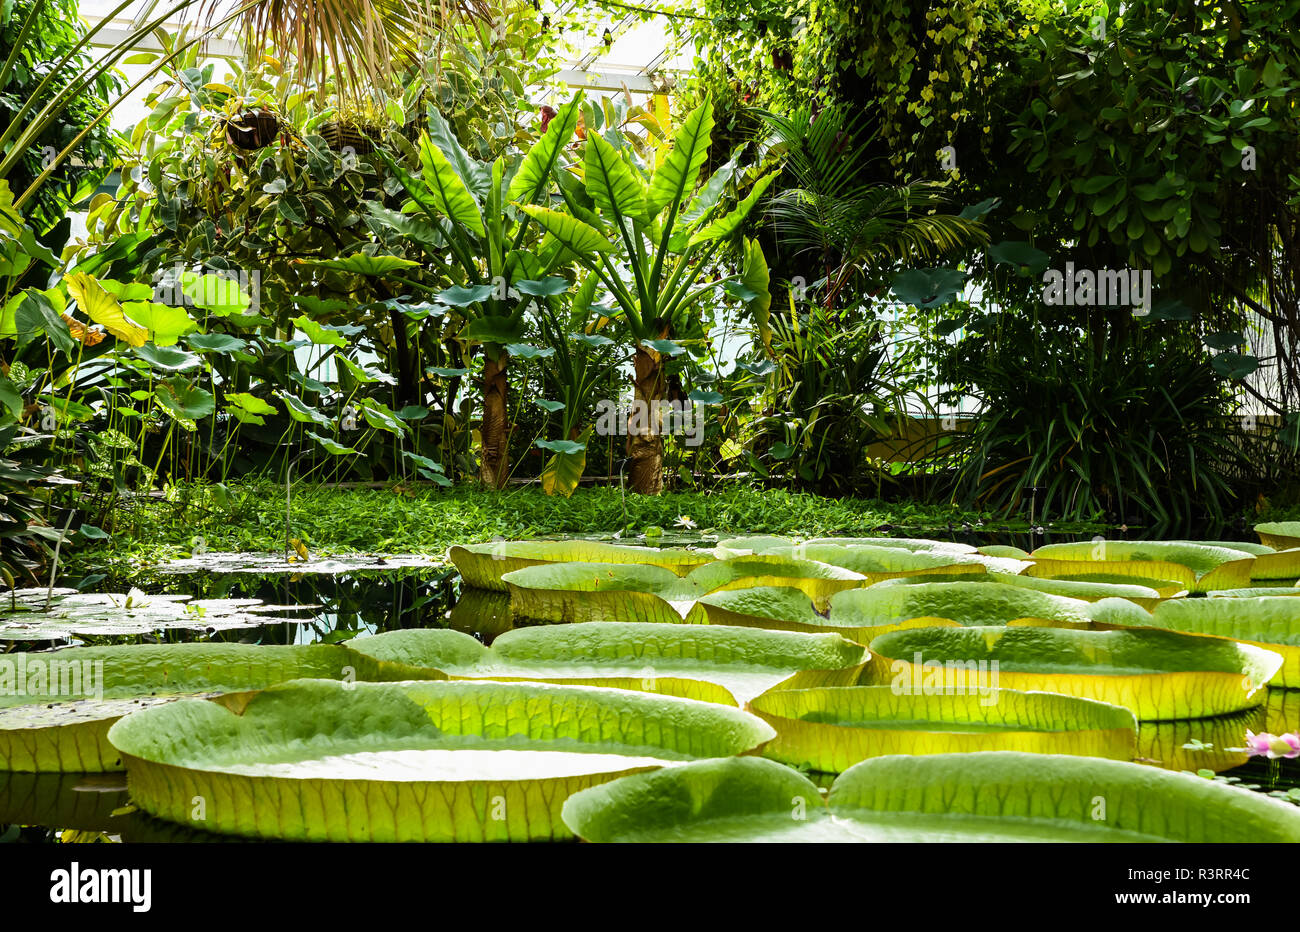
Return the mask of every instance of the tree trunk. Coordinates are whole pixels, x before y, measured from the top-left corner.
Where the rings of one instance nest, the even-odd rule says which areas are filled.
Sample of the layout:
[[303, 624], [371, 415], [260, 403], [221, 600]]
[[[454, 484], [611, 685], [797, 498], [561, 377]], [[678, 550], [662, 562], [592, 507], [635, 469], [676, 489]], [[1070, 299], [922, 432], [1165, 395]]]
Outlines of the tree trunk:
[[504, 487], [509, 476], [508, 449], [509, 440], [507, 406], [508, 387], [507, 372], [509, 356], [503, 349], [498, 349], [494, 355], [490, 350], [485, 352], [483, 379], [483, 415], [481, 425], [481, 449], [480, 482], [490, 488], [499, 489]]
[[417, 403], [419, 396], [418, 378], [412, 372], [413, 367], [407, 332], [407, 320], [398, 310], [390, 310], [390, 323], [393, 329], [394, 341], [394, 355], [397, 366], [397, 384], [395, 394], [398, 407]]
[[637, 345], [634, 358], [634, 408], [628, 421], [628, 436], [627, 445], [629, 482], [633, 491], [642, 494], [657, 495], [662, 491], [663, 483], [662, 470], [664, 448], [661, 431], [662, 424], [659, 403], [664, 394], [665, 384], [662, 357], [656, 351]]

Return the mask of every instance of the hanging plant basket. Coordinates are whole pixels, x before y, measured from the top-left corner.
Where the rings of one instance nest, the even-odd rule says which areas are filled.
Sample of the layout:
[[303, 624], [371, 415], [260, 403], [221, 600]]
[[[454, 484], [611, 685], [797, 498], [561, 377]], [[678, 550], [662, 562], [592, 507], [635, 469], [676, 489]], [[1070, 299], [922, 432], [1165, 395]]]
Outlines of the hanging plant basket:
[[255, 150], [267, 146], [274, 140], [279, 129], [279, 119], [271, 112], [265, 108], [259, 110], [249, 110], [233, 118], [226, 121], [225, 127], [227, 139], [231, 145], [244, 150]]
[[332, 151], [342, 153], [348, 150], [358, 156], [373, 153], [376, 147], [375, 140], [380, 134], [380, 130], [374, 127], [336, 121], [324, 125], [320, 133]]

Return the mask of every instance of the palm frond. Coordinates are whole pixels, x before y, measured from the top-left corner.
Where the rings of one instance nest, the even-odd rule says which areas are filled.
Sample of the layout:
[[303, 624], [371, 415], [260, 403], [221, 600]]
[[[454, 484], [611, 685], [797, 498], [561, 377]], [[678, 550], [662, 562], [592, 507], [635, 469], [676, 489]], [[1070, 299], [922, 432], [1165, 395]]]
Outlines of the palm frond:
[[[492, 18], [490, 0], [255, 0], [244, 4], [239, 20], [248, 48], [258, 50], [275, 49], [293, 56], [304, 74], [324, 88], [332, 77], [341, 95], [360, 99], [366, 92], [393, 86], [398, 75], [417, 67], [428, 40], [458, 21]], [[204, 9], [209, 22], [217, 15], [221, 0], [205, 0]]]

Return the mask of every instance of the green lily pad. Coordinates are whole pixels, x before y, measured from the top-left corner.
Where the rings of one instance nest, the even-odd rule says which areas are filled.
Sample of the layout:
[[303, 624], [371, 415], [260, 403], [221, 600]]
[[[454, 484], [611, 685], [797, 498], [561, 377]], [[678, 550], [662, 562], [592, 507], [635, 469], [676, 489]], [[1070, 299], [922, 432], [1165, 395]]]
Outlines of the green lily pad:
[[1090, 603], [1017, 586], [968, 582], [931, 582], [904, 586], [878, 586], [836, 594], [831, 601], [831, 620], [834, 625], [854, 628], [860, 636], [872, 638], [895, 629], [905, 622], [923, 619], [961, 625], [1045, 624], [1084, 628], [1091, 624]]
[[967, 582], [1005, 584], [1035, 590], [1053, 595], [1090, 602], [1095, 602], [1109, 598], [1124, 598], [1150, 611], [1162, 600], [1158, 591], [1148, 586], [1133, 584], [1122, 584], [1010, 574], [990, 571], [975, 574], [953, 575], [946, 578], [921, 574], [910, 577], [883, 581], [876, 585], [888, 587], [938, 582]]
[[[843, 546], [858, 546], [889, 547], [911, 551], [931, 551], [972, 554], [977, 552], [975, 547], [964, 544], [923, 539], [874, 537], [870, 538], [816, 538], [803, 542], [810, 545], [827, 544]], [[761, 554], [776, 548], [792, 547], [799, 543], [796, 539], [774, 536], [753, 536], [720, 540], [714, 551], [720, 558], [745, 554]]]
[[444, 675], [373, 658], [340, 645], [267, 645], [190, 643], [169, 645], [145, 644], [69, 648], [52, 652], [13, 652], [0, 655], [0, 770], [96, 772], [123, 769], [120, 756], [105, 738], [110, 726], [122, 716], [188, 696], [208, 696], [253, 690], [304, 676], [343, 679], [375, 679], [386, 680], [440, 678]]
[[1045, 545], [1031, 553], [1035, 566], [1026, 571], [1036, 576], [1047, 569], [1046, 575], [1063, 576], [1102, 572], [1173, 581], [1192, 591], [1203, 592], [1219, 589], [1238, 588], [1249, 585], [1255, 556], [1245, 551], [1195, 543], [1158, 541], [1096, 541]]
[[932, 575], [970, 573], [976, 569], [985, 570], [984, 565], [965, 554], [941, 551], [919, 550], [858, 544], [850, 545], [815, 542], [809, 542], [786, 547], [776, 546], [765, 548], [762, 555], [777, 556], [816, 561], [842, 567], [864, 575], [867, 586], [884, 580], [926, 573]]
[[451, 547], [447, 556], [460, 573], [466, 585], [477, 588], [505, 591], [507, 585], [500, 579], [504, 574], [525, 567], [568, 562], [630, 563], [663, 566], [681, 577], [714, 559], [708, 552], [618, 545], [586, 540], [559, 540], [555, 541], [498, 541]]
[[527, 567], [503, 575], [515, 612], [534, 619], [558, 622], [593, 621], [707, 622], [707, 617], [698, 600], [709, 593], [782, 584], [801, 590], [812, 600], [825, 603], [833, 593], [862, 584], [863, 576], [844, 569], [810, 561], [764, 556], [710, 562], [681, 577], [660, 566], [574, 562]]
[[108, 737], [125, 758], [134, 802], [154, 816], [207, 831], [265, 838], [347, 841], [427, 841], [558, 840], [572, 836], [560, 819], [560, 805], [572, 793], [632, 772], [754, 751], [774, 736], [769, 726], [752, 715], [724, 705], [622, 690], [534, 683], [456, 682], [338, 684], [324, 680], [299, 680], [255, 693], [239, 715], [208, 701], [181, 701], [136, 713], [114, 725]]
[[1300, 543], [1290, 549], [1277, 549], [1271, 546], [1247, 542], [1225, 541], [1177, 541], [1174, 543], [1193, 543], [1205, 546], [1220, 547], [1243, 551], [1255, 555], [1255, 561], [1251, 569], [1251, 580], [1294, 580], [1300, 577]]
[[520, 628], [498, 636], [490, 648], [465, 633], [439, 629], [414, 629], [390, 632], [349, 642], [349, 646], [372, 657], [441, 671], [452, 679], [525, 680], [614, 687], [738, 705], [778, 685], [848, 685], [855, 681], [869, 655], [862, 647], [830, 634], [806, 634], [704, 625], [668, 629], [658, 624], [576, 624]]
[[872, 640], [871, 682], [905, 686], [937, 677], [940, 685], [964, 685], [946, 680], [972, 676], [984, 669], [991, 678], [996, 661], [996, 686], [1014, 689], [1053, 692], [1107, 702], [1129, 708], [1141, 721], [1195, 718], [1225, 714], [1257, 706], [1265, 700], [1263, 688], [1282, 665], [1283, 658], [1275, 652], [1237, 642], [1145, 628], [1099, 631], [1033, 626], [994, 626], [986, 627], [930, 627], [891, 632]]
[[1279, 653], [1285, 661], [1269, 682], [1271, 686], [1300, 689], [1300, 600], [1284, 597], [1265, 596], [1253, 598], [1226, 598], [1176, 600], [1160, 605], [1147, 621], [1148, 626], [1192, 634], [1229, 638]]
[[1254, 529], [1260, 537], [1262, 543], [1277, 550], [1285, 550], [1295, 548], [1300, 548], [1300, 520], [1289, 522], [1268, 522], [1255, 525]]
[[1268, 842], [1300, 840], [1300, 807], [1198, 777], [1120, 761], [1010, 751], [873, 758], [856, 765], [836, 779], [824, 805], [814, 782], [782, 764], [759, 758], [734, 758], [633, 775], [575, 794], [563, 806], [564, 821], [576, 835], [590, 842], [1047, 842]]
[[1095, 701], [1052, 693], [1000, 689], [987, 684], [969, 689], [922, 688], [900, 691], [888, 686], [866, 686], [772, 690], [750, 701], [747, 708], [772, 725], [778, 736], [764, 748], [763, 756], [804, 769], [838, 773], [871, 756], [1012, 750], [1133, 760], [1136, 744], [1136, 719], [1128, 709]]

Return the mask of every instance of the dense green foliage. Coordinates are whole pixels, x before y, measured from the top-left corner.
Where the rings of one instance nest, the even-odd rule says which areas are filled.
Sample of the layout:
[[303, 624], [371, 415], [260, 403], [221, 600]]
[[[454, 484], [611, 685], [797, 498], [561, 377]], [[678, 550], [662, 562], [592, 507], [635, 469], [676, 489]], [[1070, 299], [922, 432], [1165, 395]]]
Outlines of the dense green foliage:
[[[1004, 527], [990, 516], [939, 505], [894, 504], [870, 500], [834, 499], [776, 490], [666, 493], [655, 497], [624, 495], [616, 488], [584, 489], [569, 500], [547, 496], [536, 488], [490, 493], [474, 489], [442, 490], [424, 485], [404, 489], [336, 489], [308, 486], [292, 492], [290, 522], [291, 532], [317, 551], [359, 550], [442, 554], [453, 543], [566, 534], [612, 534], [621, 530], [632, 539], [650, 529], [693, 537], [704, 531], [867, 535], [888, 526], [918, 531], [955, 527], [956, 532], [984, 520], [992, 530]], [[114, 527], [117, 540], [107, 549], [83, 550], [80, 559], [99, 562], [115, 554], [154, 558], [176, 550], [190, 551], [195, 537], [202, 537], [209, 550], [278, 551], [285, 546], [285, 487], [266, 483], [224, 487], [180, 486], [165, 500], [144, 500], [119, 514]], [[698, 530], [687, 530], [677, 521], [689, 517]], [[1084, 532], [1098, 526], [1078, 525], [1076, 529]]]

